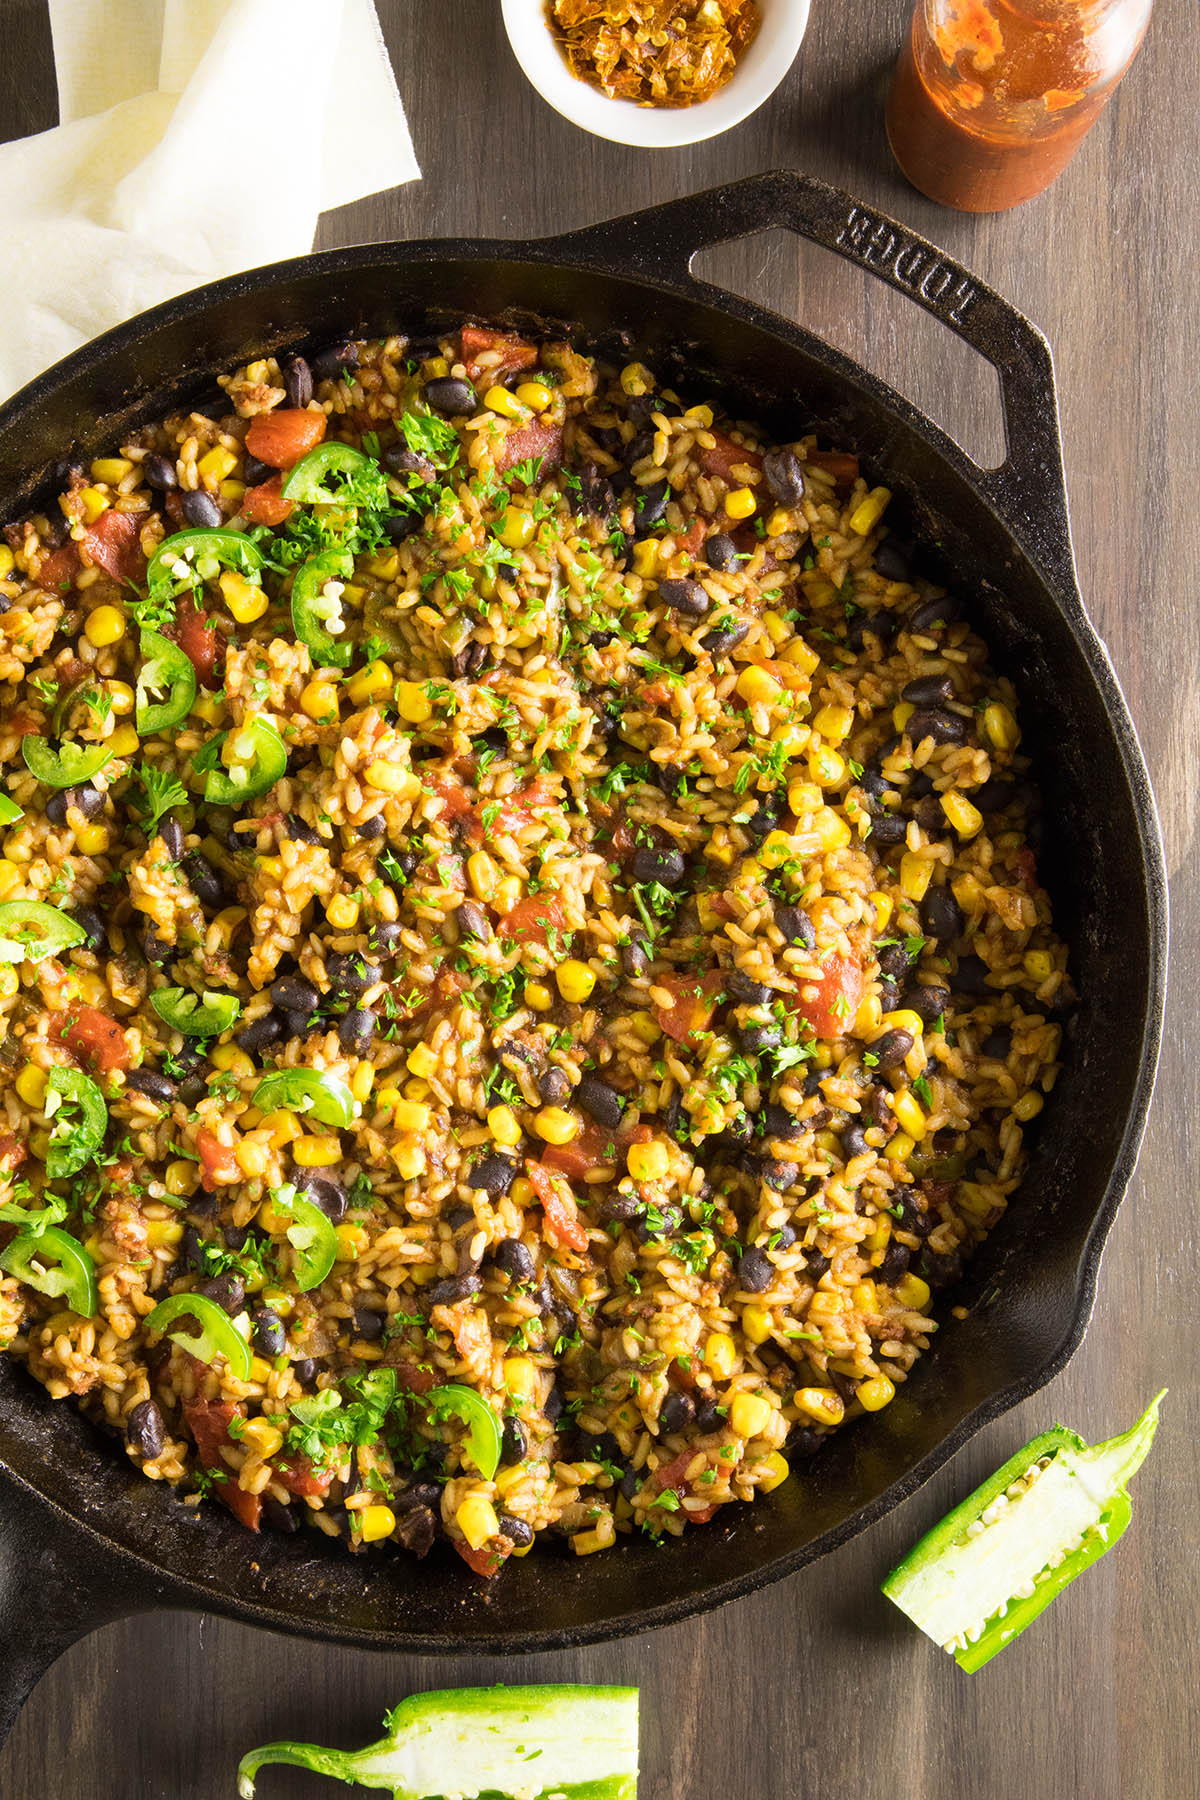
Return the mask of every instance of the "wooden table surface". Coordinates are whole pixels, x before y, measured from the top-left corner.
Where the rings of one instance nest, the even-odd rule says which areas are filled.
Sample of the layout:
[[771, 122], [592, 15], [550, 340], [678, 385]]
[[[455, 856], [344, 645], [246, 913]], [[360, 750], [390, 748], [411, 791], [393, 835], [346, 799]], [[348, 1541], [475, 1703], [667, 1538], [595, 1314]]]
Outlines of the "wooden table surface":
[[[274, 1637], [214, 1618], [166, 1614], [109, 1626], [69, 1652], [38, 1687], [0, 1759], [4, 1800], [214, 1800], [231, 1792], [237, 1754], [266, 1738], [298, 1736], [352, 1747], [373, 1738], [385, 1706], [422, 1687], [504, 1679], [636, 1682], [642, 1688], [644, 1800], [1066, 1800], [1183, 1800], [1200, 1792], [1195, 1632], [1200, 1600], [1200, 1411], [1195, 1390], [1196, 1197], [1200, 1184], [1195, 986], [1200, 950], [1200, 850], [1196, 796], [1200, 754], [1200, 516], [1196, 504], [1200, 336], [1195, 277], [1200, 171], [1194, 90], [1200, 19], [1191, 0], [1161, 0], [1141, 59], [1057, 187], [1012, 214], [975, 219], [942, 211], [909, 190], [889, 162], [881, 99], [911, 0], [817, 0], [802, 55], [772, 100], [744, 126], [697, 148], [651, 153], [601, 143], [561, 120], [527, 86], [507, 49], [496, 0], [379, 0], [425, 179], [324, 218], [319, 243], [437, 234], [530, 237], [569, 228], [770, 167], [794, 166], [838, 183], [940, 242], [1041, 324], [1055, 348], [1082, 589], [1128, 693], [1160, 798], [1173, 891], [1173, 991], [1157, 1099], [1139, 1171], [1110, 1238], [1089, 1336], [1063, 1376], [982, 1434], [911, 1501], [835, 1555], [751, 1599], [656, 1635], [517, 1663], [389, 1658]], [[1127, 1426], [1161, 1385], [1171, 1386], [1156, 1451], [1135, 1484], [1135, 1519], [1123, 1543], [998, 1663], [970, 1678], [897, 1616], [877, 1592], [881, 1575], [923, 1529], [1029, 1436], [1059, 1417], [1093, 1440]], [[880, 373], [986, 458], [1001, 442], [992, 373], [911, 304], [830, 256], [774, 233], [703, 258], [704, 272], [805, 323]], [[56, 107], [43, 0], [3, 0], [6, 52], [0, 67], [0, 137], [51, 126]], [[296, 1800], [338, 1791], [315, 1778], [280, 1770], [260, 1791]], [[240, 181], [235, 125], [213, 123], [218, 149]]]

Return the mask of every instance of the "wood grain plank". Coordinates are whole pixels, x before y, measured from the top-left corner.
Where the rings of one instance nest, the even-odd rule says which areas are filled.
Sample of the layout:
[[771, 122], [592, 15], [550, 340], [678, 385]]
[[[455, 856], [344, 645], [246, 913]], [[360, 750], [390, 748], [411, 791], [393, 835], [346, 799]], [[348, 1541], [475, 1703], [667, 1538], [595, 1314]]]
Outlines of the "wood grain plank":
[[[636, 1680], [644, 1690], [644, 1800], [1011, 1800], [1011, 1796], [1178, 1800], [1200, 1791], [1192, 1638], [1200, 1587], [1197, 1508], [1200, 1407], [1194, 1382], [1195, 1194], [1200, 1183], [1195, 1077], [1200, 1041], [1192, 995], [1200, 959], [1200, 861], [1197, 820], [1200, 514], [1194, 504], [1200, 325], [1194, 288], [1195, 203], [1200, 167], [1193, 80], [1200, 21], [1188, 0], [1162, 0], [1140, 63], [1060, 184], [1015, 214], [975, 219], [945, 213], [911, 191], [889, 164], [880, 105], [909, 0], [817, 7], [801, 58], [767, 108], [718, 142], [654, 156], [585, 138], [529, 92], [507, 50], [494, 0], [388, 0], [380, 5], [426, 178], [325, 218], [320, 242], [473, 233], [529, 239], [773, 166], [799, 166], [845, 186], [934, 238], [1026, 309], [1055, 344], [1080, 573], [1089, 605], [1127, 688], [1159, 790], [1175, 893], [1175, 983], [1158, 1098], [1140, 1171], [1107, 1250], [1095, 1317], [1083, 1349], [1053, 1387], [986, 1431], [917, 1496], [866, 1535], [802, 1575], [711, 1617], [627, 1643], [515, 1663], [370, 1657], [177, 1614], [116, 1624], [71, 1651], [38, 1688], [0, 1761], [0, 1793], [12, 1800], [211, 1799], [228, 1792], [240, 1748], [288, 1733], [354, 1746], [373, 1735], [384, 1708], [410, 1689], [496, 1679]], [[880, 1576], [921, 1530], [1015, 1446], [1057, 1415], [1095, 1438], [1128, 1424], [1157, 1385], [1172, 1383], [1158, 1450], [1137, 1481], [1135, 1524], [1121, 1545], [1008, 1656], [968, 1679], [907, 1626], [877, 1593]], [[776, 234], [712, 254], [705, 269], [842, 344], [973, 444], [996, 443], [994, 390], [935, 327], [859, 272]], [[19, 135], [54, 122], [54, 98], [41, 0], [6, 0], [7, 55], [0, 69], [0, 135]], [[294, 1774], [262, 1781], [263, 1795], [315, 1800], [329, 1785]]]

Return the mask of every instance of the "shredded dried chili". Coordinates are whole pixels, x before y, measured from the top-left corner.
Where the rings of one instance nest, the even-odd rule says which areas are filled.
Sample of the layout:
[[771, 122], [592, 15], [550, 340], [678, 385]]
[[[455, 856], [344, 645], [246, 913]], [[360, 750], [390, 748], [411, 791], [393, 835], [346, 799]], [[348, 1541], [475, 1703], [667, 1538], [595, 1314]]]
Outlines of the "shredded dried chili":
[[626, 99], [644, 106], [681, 107], [707, 100], [732, 76], [738, 59], [755, 37], [760, 21], [757, 0], [548, 0], [548, 23], [573, 74], [610, 97]]

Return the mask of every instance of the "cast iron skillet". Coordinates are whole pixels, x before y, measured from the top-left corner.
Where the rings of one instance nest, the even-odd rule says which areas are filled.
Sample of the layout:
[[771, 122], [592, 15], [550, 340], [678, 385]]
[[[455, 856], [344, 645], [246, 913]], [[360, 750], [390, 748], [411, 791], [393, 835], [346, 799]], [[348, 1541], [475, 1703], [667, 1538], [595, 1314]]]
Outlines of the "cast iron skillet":
[[[444, 1548], [419, 1565], [405, 1556], [352, 1558], [313, 1534], [250, 1536], [212, 1505], [189, 1512], [14, 1366], [0, 1367], [0, 1729], [59, 1651], [101, 1621], [160, 1606], [199, 1608], [326, 1641], [415, 1652], [530, 1650], [569, 1646], [663, 1625], [747, 1593], [825, 1554], [905, 1498], [981, 1426], [1044, 1384], [1077, 1348], [1090, 1313], [1104, 1239], [1134, 1166], [1154, 1077], [1164, 991], [1165, 881], [1153, 801], [1133, 727], [1107, 657], [1084, 612], [1074, 576], [1050, 353], [1041, 335], [1008, 304], [923, 240], [813, 179], [777, 172], [546, 242], [403, 242], [314, 255], [217, 283], [135, 318], [59, 364], [0, 411], [0, 518], [13, 518], [44, 488], [47, 468], [72, 443], [88, 455], [120, 442], [124, 430], [212, 387], [212, 375], [264, 350], [475, 318], [539, 327], [567, 324], [581, 337], [671, 370], [698, 396], [712, 391], [786, 440], [809, 426], [858, 453], [931, 549], [925, 567], [946, 572], [1022, 692], [1027, 741], [1040, 763], [1050, 821], [1044, 864], [1083, 999], [1020, 1198], [967, 1272], [967, 1319], [949, 1320], [892, 1407], [847, 1431], [767, 1500], [659, 1550], [635, 1543], [585, 1560], [550, 1551], [515, 1564], [486, 1589]], [[1009, 458], [985, 473], [902, 398], [808, 333], [689, 275], [698, 249], [768, 227], [786, 227], [841, 254], [909, 294], [994, 363], [1001, 376]]]

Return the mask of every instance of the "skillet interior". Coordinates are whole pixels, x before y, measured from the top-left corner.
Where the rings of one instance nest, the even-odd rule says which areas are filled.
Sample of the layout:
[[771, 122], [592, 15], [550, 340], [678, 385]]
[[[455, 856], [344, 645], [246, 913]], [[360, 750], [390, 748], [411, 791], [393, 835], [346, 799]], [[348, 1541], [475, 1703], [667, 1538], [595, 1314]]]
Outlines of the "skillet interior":
[[1083, 1002], [1068, 1037], [1065, 1066], [1016, 1203], [968, 1269], [965, 1321], [948, 1320], [893, 1406], [837, 1436], [815, 1463], [725, 1527], [586, 1559], [551, 1552], [522, 1560], [485, 1594], [442, 1549], [420, 1565], [405, 1557], [354, 1559], [310, 1535], [250, 1537], [212, 1506], [191, 1512], [131, 1469], [73, 1409], [51, 1402], [19, 1369], [0, 1366], [0, 1460], [22, 1480], [93, 1530], [92, 1552], [103, 1567], [106, 1543], [133, 1555], [147, 1574], [169, 1571], [166, 1597], [329, 1638], [432, 1651], [549, 1647], [647, 1628], [734, 1597], [822, 1554], [905, 1496], [982, 1423], [1038, 1387], [1065, 1362], [1086, 1324], [1104, 1234], [1130, 1171], [1150, 1086], [1161, 997], [1161, 923], [1150, 794], [1111, 673], [1072, 593], [1053, 588], [972, 485], [967, 461], [914, 410], [823, 344], [742, 302], [680, 282], [678, 292], [554, 260], [553, 244], [516, 259], [511, 244], [374, 246], [303, 259], [172, 302], [102, 338], [0, 412], [0, 519], [27, 507], [48, 465], [74, 443], [85, 455], [119, 442], [123, 430], [211, 387], [211, 374], [269, 349], [397, 328], [424, 332], [469, 316], [543, 327], [570, 320], [578, 336], [627, 360], [632, 348], [664, 372], [680, 362], [680, 383], [787, 438], [814, 427], [836, 445], [855, 448], [930, 550], [919, 564], [968, 599], [995, 654], [1022, 694], [1025, 739], [1038, 765], [1051, 828], [1042, 864]]

